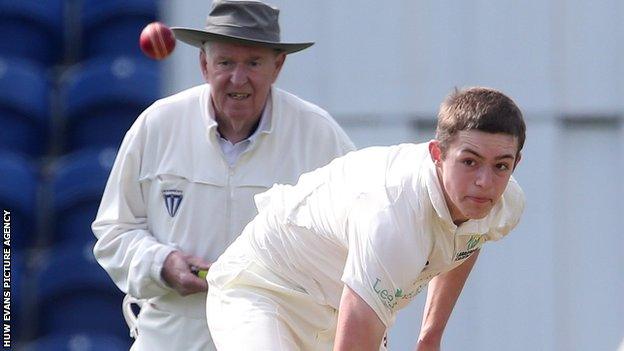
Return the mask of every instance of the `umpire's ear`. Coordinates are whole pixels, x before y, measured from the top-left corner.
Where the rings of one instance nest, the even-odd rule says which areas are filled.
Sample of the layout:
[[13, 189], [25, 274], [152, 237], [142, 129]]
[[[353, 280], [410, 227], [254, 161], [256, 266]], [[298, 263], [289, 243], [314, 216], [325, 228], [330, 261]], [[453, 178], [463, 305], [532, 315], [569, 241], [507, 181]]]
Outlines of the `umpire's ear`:
[[432, 160], [432, 161], [437, 167], [442, 161], [442, 152], [440, 148], [439, 141], [434, 139], [430, 141], [428, 145], [430, 156]]
[[208, 84], [209, 82], [209, 77], [207, 67], [206, 68], [207, 62], [207, 56], [205, 50], [202, 48], [200, 51], [199, 56], [200, 70], [201, 68], [202, 75], [204, 79]]

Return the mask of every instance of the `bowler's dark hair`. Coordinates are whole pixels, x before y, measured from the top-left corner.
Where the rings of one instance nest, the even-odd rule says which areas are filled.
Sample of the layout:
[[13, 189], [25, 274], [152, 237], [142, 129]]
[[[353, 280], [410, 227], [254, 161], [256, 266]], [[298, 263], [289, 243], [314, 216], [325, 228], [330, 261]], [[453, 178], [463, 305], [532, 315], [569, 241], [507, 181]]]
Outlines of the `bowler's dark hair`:
[[436, 134], [443, 155], [445, 155], [449, 145], [459, 131], [477, 130], [490, 133], [500, 133], [507, 134], [517, 137], [518, 143], [518, 154], [524, 145], [526, 128], [522, 113], [513, 100], [501, 92], [493, 89], [481, 87], [472, 87], [464, 89], [455, 89], [442, 103], [439, 110]]

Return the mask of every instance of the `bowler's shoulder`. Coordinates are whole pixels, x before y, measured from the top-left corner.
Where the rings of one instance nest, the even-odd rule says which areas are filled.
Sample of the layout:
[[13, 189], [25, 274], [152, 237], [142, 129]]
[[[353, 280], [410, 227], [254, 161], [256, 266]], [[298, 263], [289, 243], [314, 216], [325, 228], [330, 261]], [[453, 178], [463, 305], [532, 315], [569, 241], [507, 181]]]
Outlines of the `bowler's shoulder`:
[[514, 177], [512, 176], [509, 181], [508, 185], [503, 194], [503, 198], [509, 207], [517, 212], [521, 213], [523, 211], [525, 202], [525, 196], [523, 191], [521, 187]]
[[412, 169], [416, 166], [418, 166], [429, 158], [428, 143], [412, 143], [406, 142], [388, 147], [388, 151], [394, 163]]
[[490, 216], [490, 230], [488, 233], [488, 239], [494, 241], [498, 240], [506, 235], [517, 226], [524, 211], [525, 203], [525, 198], [524, 193], [517, 181], [511, 176], [507, 187], [501, 198], [497, 207]]

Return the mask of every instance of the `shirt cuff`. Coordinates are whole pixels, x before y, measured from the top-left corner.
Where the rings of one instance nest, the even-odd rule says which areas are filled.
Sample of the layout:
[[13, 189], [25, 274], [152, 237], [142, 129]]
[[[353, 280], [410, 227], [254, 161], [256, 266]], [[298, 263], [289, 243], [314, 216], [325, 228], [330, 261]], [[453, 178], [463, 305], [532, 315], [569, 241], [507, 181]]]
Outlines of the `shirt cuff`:
[[170, 253], [177, 250], [175, 247], [165, 245], [161, 245], [155, 252], [150, 274], [153, 281], [163, 288], [172, 289], [168, 285], [163, 279], [161, 273], [165, 260]]

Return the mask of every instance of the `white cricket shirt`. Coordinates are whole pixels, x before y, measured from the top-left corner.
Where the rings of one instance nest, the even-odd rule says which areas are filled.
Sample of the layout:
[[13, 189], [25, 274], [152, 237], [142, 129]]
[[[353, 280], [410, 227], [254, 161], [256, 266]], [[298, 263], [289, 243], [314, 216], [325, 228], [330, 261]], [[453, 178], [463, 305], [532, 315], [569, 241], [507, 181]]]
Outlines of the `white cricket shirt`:
[[[219, 133], [218, 129], [215, 130], [218, 138], [218, 142], [224, 157], [230, 167], [234, 167], [240, 157], [255, 141], [261, 133], [269, 131], [271, 114], [272, 114], [272, 107], [271, 94], [269, 94], [257, 127], [251, 135], [245, 139], [233, 144]], [[209, 116], [216, 122], [216, 114], [214, 110], [214, 106], [210, 102], [209, 107]]]
[[124, 138], [107, 184], [98, 213], [92, 228], [98, 240], [94, 249], [95, 257], [121, 290], [137, 298], [148, 298], [159, 310], [205, 320], [205, 293], [182, 297], [163, 282], [161, 275], [162, 265], [168, 254], [177, 249], [213, 262], [240, 233], [244, 227], [256, 214], [252, 196], [267, 190], [276, 182], [294, 183], [300, 174], [324, 165], [337, 156], [342, 155], [354, 148], [349, 139], [327, 112], [285, 91], [275, 88], [271, 89], [270, 118], [265, 119], [267, 126], [259, 128], [257, 137], [233, 164], [228, 163], [217, 140], [217, 124], [209, 112], [210, 100], [210, 85], [203, 84], [157, 101], [140, 115]]
[[392, 325], [397, 311], [408, 304], [434, 276], [458, 266], [487, 241], [495, 241], [506, 235], [518, 222], [524, 206], [524, 196], [520, 187], [512, 177], [502, 197], [487, 217], [479, 220], [469, 220], [458, 227], [453, 223], [429, 154], [427, 143], [368, 148], [350, 153], [333, 161], [327, 166], [301, 176], [296, 186], [276, 185], [268, 191], [255, 197], [260, 214], [255, 221], [263, 221], [266, 229], [245, 231], [257, 260], [307, 292], [320, 303], [338, 308], [343, 284], [347, 284], [371, 306], [386, 326]]

